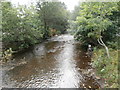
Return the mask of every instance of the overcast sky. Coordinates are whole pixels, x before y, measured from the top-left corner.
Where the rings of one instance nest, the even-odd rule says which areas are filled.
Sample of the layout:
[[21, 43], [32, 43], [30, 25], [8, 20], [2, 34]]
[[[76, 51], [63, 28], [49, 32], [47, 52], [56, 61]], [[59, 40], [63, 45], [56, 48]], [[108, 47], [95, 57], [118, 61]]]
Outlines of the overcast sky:
[[[68, 10], [70, 10], [70, 11], [74, 9], [74, 6], [78, 4], [79, 0], [60, 0], [58, 1], [64, 2], [67, 6]], [[10, 1], [14, 4], [18, 4], [19, 2], [20, 5], [23, 4], [21, 5], [26, 4], [27, 5], [31, 3], [31, 2], [35, 2], [37, 0], [8, 0]]]

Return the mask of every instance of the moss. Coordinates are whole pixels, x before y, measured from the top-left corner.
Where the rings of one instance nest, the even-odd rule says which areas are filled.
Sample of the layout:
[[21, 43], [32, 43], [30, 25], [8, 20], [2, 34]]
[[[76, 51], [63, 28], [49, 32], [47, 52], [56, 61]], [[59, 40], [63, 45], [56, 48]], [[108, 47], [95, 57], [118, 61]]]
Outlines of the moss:
[[118, 51], [116, 50], [114, 50], [110, 48], [109, 51], [110, 49], [110, 59], [108, 59], [106, 53], [104, 49], [98, 49], [94, 50], [94, 54], [92, 60], [93, 61], [92, 66], [96, 68], [96, 71], [99, 76], [103, 78], [104, 78], [107, 83], [105, 86], [107, 88], [118, 88], [118, 81], [117, 83], [118, 79]]

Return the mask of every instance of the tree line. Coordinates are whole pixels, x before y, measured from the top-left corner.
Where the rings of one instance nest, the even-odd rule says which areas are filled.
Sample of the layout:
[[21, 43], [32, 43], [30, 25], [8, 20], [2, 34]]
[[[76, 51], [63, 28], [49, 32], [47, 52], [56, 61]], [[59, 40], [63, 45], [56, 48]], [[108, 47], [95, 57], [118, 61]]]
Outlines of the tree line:
[[106, 83], [104, 84], [105, 88], [119, 88], [119, 79], [120, 75], [118, 72], [120, 66], [119, 63], [119, 56], [118, 58], [119, 49], [120, 25], [120, 2], [82, 2], [84, 3], [79, 3], [79, 5], [75, 7], [75, 8], [71, 15], [71, 19], [69, 23], [70, 23], [70, 27], [69, 31], [73, 34], [75, 39], [79, 41], [84, 48], [88, 48], [88, 45], [92, 45], [93, 51], [92, 50], [93, 56], [91, 57], [92, 63], [92, 67], [94, 67], [96, 71], [97, 76], [101, 78], [103, 78]]
[[91, 44], [93, 46], [97, 46], [101, 45], [104, 46], [107, 52], [108, 58], [109, 56], [108, 47], [106, 46], [109, 46], [113, 48], [117, 48], [117, 43], [118, 33], [120, 25], [119, 26], [120, 17], [119, 19], [120, 14], [119, 7], [119, 3], [117, 2], [82, 2], [84, 3], [79, 3], [79, 5], [74, 8], [76, 9], [72, 12], [71, 19], [70, 23], [71, 31], [74, 35], [75, 39], [81, 41], [81, 42], [85, 47], [89, 44]]
[[60, 2], [46, 2], [38, 1], [37, 4], [33, 5], [32, 3], [30, 6], [22, 5], [15, 6], [10, 2], [3, 2], [1, 3], [2, 7], [2, 34], [3, 48], [6, 49], [12, 48], [12, 50], [17, 51], [24, 50], [22, 49], [27, 48], [34, 45], [34, 44], [39, 43], [48, 38], [52, 36], [57, 34], [61, 34], [65, 33], [65, 32], [68, 27], [68, 12], [64, 3]]

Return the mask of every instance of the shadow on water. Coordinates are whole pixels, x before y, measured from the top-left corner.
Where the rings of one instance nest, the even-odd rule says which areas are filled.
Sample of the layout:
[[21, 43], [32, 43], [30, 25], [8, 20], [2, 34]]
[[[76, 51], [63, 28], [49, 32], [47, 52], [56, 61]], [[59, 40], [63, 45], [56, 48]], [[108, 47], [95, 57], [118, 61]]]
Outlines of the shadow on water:
[[97, 81], [94, 76], [94, 72], [90, 65], [91, 61], [89, 57], [88, 58], [85, 52], [81, 50], [80, 45], [80, 44], [75, 41], [74, 42], [73, 36], [69, 35], [59, 35], [61, 36], [56, 36], [52, 38], [47, 41], [37, 45], [29, 50], [23, 53], [16, 55], [15, 59], [12, 63], [4, 65], [3, 66], [3, 72], [2, 76], [3, 80], [3, 87], [16, 87], [21, 88], [25, 87], [34, 88], [98, 88], [101, 86], [100, 85]]

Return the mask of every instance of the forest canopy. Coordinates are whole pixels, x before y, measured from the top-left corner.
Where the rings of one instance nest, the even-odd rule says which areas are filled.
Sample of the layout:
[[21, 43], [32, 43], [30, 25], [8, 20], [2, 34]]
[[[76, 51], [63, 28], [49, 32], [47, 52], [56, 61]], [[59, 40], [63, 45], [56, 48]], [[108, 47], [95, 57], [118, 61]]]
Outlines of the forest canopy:
[[38, 4], [36, 5], [31, 4], [30, 6], [22, 5], [18, 5], [17, 7], [11, 4], [13, 3], [9, 2], [2, 2], [2, 26], [3, 40], [4, 48], [10, 48], [10, 47], [14, 50], [19, 50], [30, 47], [31, 46], [44, 40], [56, 34], [60, 34], [65, 33], [65, 32], [68, 27], [68, 12], [64, 3], [58, 2], [44, 2], [40, 1], [36, 3]]

